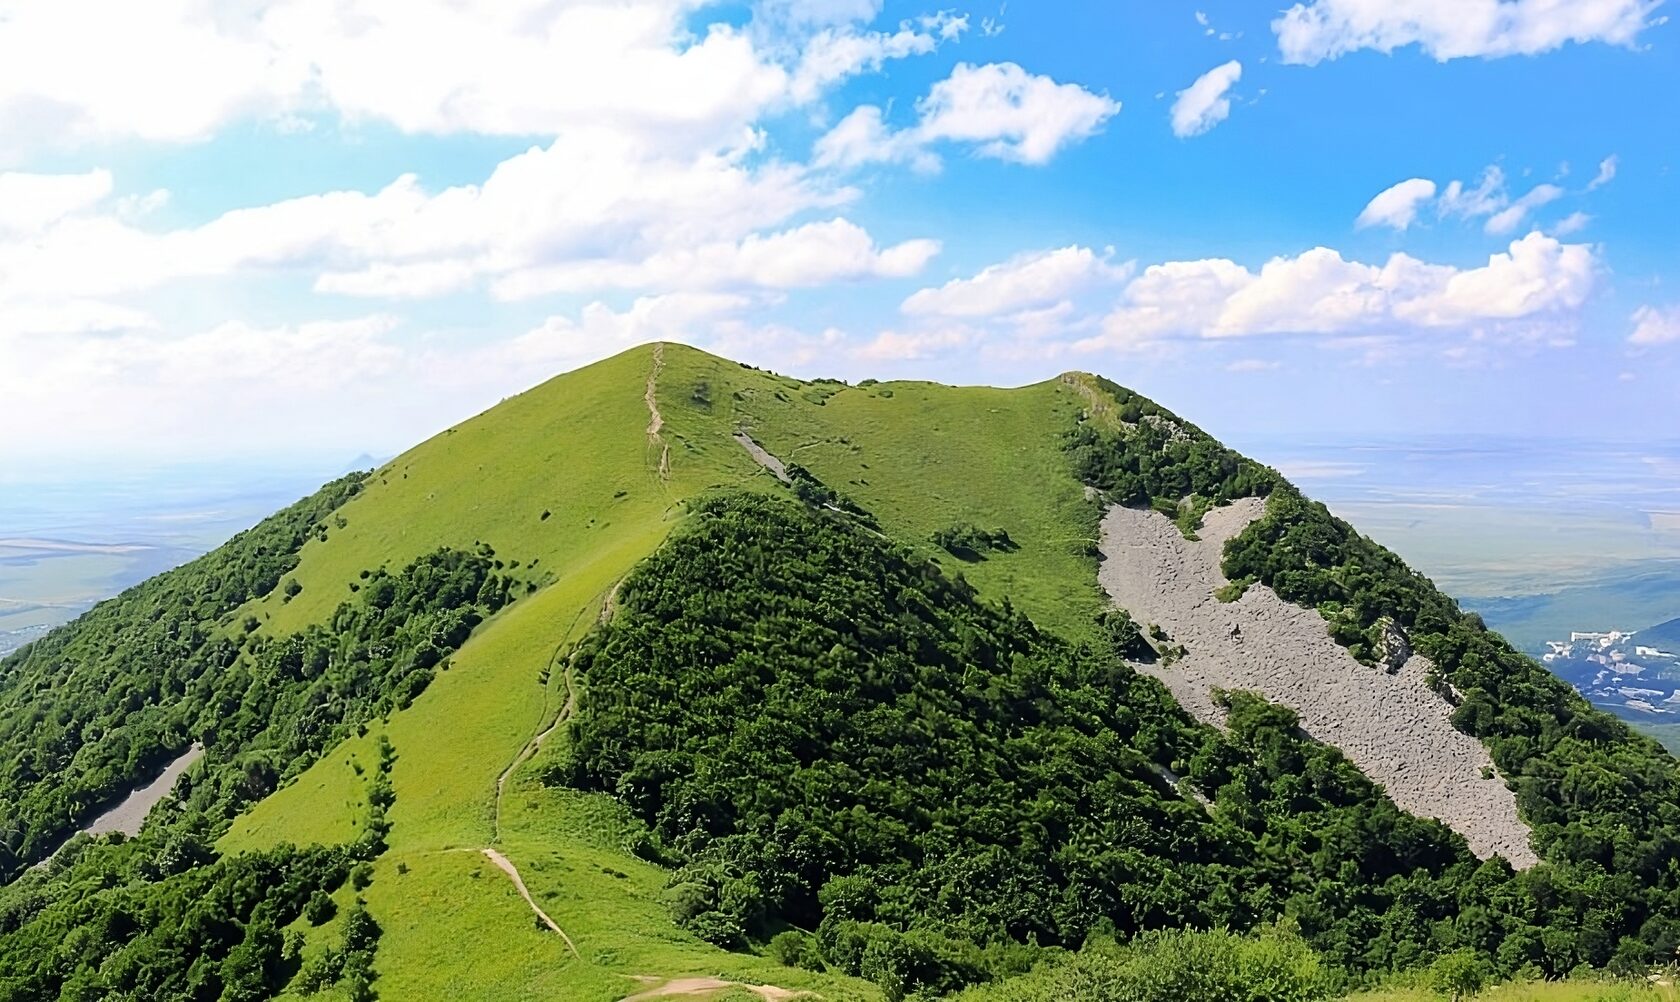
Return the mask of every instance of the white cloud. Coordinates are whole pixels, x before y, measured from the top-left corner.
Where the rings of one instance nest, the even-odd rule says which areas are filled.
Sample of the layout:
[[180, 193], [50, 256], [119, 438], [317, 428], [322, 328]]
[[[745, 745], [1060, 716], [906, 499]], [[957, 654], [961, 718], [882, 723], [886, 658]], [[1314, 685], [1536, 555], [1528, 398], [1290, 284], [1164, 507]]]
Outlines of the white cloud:
[[1490, 165], [1484, 171], [1476, 188], [1467, 188], [1463, 182], [1456, 179], [1448, 184], [1441, 196], [1440, 209], [1442, 215], [1455, 215], [1469, 217], [1489, 215], [1502, 209], [1508, 201], [1503, 170], [1496, 165]]
[[1584, 212], [1576, 211], [1565, 217], [1554, 225], [1551, 229], [1552, 236], [1561, 237], [1571, 235], [1580, 231], [1590, 224], [1592, 217]]
[[521, 299], [554, 292], [575, 292], [619, 288], [640, 288], [673, 290], [747, 287], [790, 289], [874, 277], [899, 278], [917, 274], [940, 249], [938, 241], [918, 239], [883, 248], [877, 246], [867, 231], [842, 217], [771, 234], [752, 234], [740, 240], [666, 249], [640, 260], [586, 260], [514, 271], [497, 280], [492, 291], [501, 299]]
[[1274, 360], [1267, 360], [1252, 358], [1244, 358], [1228, 363], [1225, 367], [1226, 371], [1236, 373], [1249, 373], [1278, 370], [1282, 364]]
[[975, 318], [1000, 316], [1057, 303], [1073, 293], [1096, 284], [1123, 280], [1131, 272], [1128, 266], [1110, 264], [1109, 256], [1078, 245], [1059, 249], [1025, 254], [986, 268], [971, 278], [953, 279], [941, 287], [920, 289], [902, 302], [902, 311], [909, 315]]
[[1171, 109], [1172, 130], [1177, 137], [1184, 138], [1205, 133], [1227, 118], [1230, 110], [1229, 89], [1241, 79], [1242, 67], [1240, 61], [1232, 60], [1203, 73], [1191, 86], [1180, 92]]
[[[414, 364], [407, 351], [387, 338], [397, 324], [391, 317], [375, 315], [347, 320], [294, 324], [263, 328], [233, 321], [180, 337], [147, 330], [93, 338], [0, 338], [0, 399], [30, 415], [43, 432], [40, 442], [20, 443], [20, 447], [60, 448], [69, 442], [82, 454], [176, 451], [187, 456], [205, 448], [208, 440], [228, 454], [249, 449], [308, 451], [324, 436], [340, 443], [347, 410], [368, 406], [354, 415], [368, 431], [381, 425], [387, 400], [378, 391], [392, 375]], [[214, 414], [213, 428], [206, 429], [206, 414]]]
[[1588, 191], [1595, 190], [1610, 182], [1616, 176], [1618, 167], [1618, 158], [1615, 154], [1602, 160], [1594, 178], [1587, 187]]
[[587, 292], [611, 288], [697, 289], [718, 286], [794, 287], [875, 276], [902, 277], [918, 272], [938, 250], [937, 242], [917, 239], [880, 248], [863, 229], [843, 218], [775, 230], [800, 214], [849, 202], [857, 193], [816, 183], [804, 169], [767, 160], [749, 167], [735, 150], [682, 158], [647, 148], [619, 132], [578, 131], [502, 162], [485, 182], [429, 192], [409, 175], [372, 194], [337, 191], [229, 212], [197, 227], [156, 231], [109, 213], [71, 212], [25, 238], [0, 238], [0, 306], [100, 299], [143, 292], [173, 281], [279, 269], [313, 275], [319, 293], [400, 298], [438, 295], [488, 284], [502, 297], [519, 298], [554, 291]]
[[924, 52], [961, 34], [967, 19], [944, 14], [920, 18], [891, 33], [860, 32], [855, 23], [875, 17], [880, 5], [867, 1], [774, 3], [745, 28], [696, 18], [717, 0], [515, 0], [486, 5], [446, 0], [257, 0], [214, 6], [195, 0], [113, 4], [100, 0], [0, 0], [0, 130], [11, 148], [131, 138], [172, 142], [204, 140], [240, 120], [260, 119], [283, 129], [308, 127], [316, 115], [386, 123], [405, 133], [552, 136], [573, 128], [610, 127], [665, 144], [706, 144], [739, 133], [763, 113], [815, 100], [827, 86], [893, 59]]
[[897, 162], [908, 163], [922, 172], [936, 171], [940, 165], [939, 157], [927, 149], [921, 137], [912, 129], [894, 132], [886, 126], [882, 109], [871, 104], [857, 107], [819, 139], [814, 145], [813, 158], [818, 165], [836, 168], [848, 168], [874, 162], [888, 163]]
[[945, 12], [902, 24], [896, 32], [859, 32], [852, 28], [825, 28], [805, 41], [790, 84], [792, 99], [801, 103], [813, 100], [829, 87], [851, 76], [878, 70], [886, 61], [930, 53], [942, 42], [957, 40], [968, 28], [967, 18]]
[[1466, 218], [1486, 217], [1483, 230], [1492, 235], [1507, 235], [1515, 231], [1535, 209], [1557, 200], [1565, 193], [1559, 186], [1547, 183], [1538, 184], [1520, 197], [1512, 199], [1507, 191], [1505, 173], [1495, 164], [1485, 169], [1476, 187], [1470, 189], [1460, 180], [1451, 181], [1441, 195], [1438, 205], [1441, 216], [1454, 215]]
[[1151, 266], [1125, 288], [1120, 305], [1105, 319], [1103, 335], [1083, 342], [1081, 347], [1132, 347], [1171, 338], [1236, 338], [1269, 334], [1317, 335], [1336, 338], [1429, 331], [1558, 339], [1570, 332], [1595, 284], [1598, 266], [1591, 248], [1532, 233], [1490, 257], [1486, 266], [1465, 269], [1427, 263], [1399, 253], [1380, 266], [1346, 260], [1334, 250], [1319, 247], [1294, 257], [1272, 258], [1256, 272], [1226, 259], [1169, 262]]
[[813, 155], [820, 166], [850, 167], [872, 162], [909, 162], [926, 170], [939, 163], [930, 147], [946, 141], [973, 145], [981, 155], [1033, 165], [1047, 164], [1063, 147], [1094, 135], [1120, 108], [1120, 103], [1074, 84], [1058, 83], [1049, 77], [1030, 74], [1014, 63], [980, 65], [958, 64], [947, 79], [937, 82], [917, 104], [918, 125], [896, 132], [885, 125], [883, 112], [877, 106], [860, 106], [817, 142]]
[[1420, 207], [1435, 197], [1437, 187], [1434, 181], [1421, 178], [1413, 178], [1398, 183], [1383, 191], [1371, 199], [1356, 219], [1355, 227], [1364, 228], [1381, 225], [1404, 231], [1414, 222]]
[[690, 343], [703, 342], [713, 322], [751, 306], [753, 300], [741, 295], [706, 293], [675, 293], [639, 298], [622, 312], [598, 301], [583, 308], [575, 319], [564, 315], [550, 316], [544, 323], [494, 350], [503, 362], [532, 380], [544, 378], [551, 373], [604, 358], [640, 343], [658, 340]]
[[37, 174], [14, 172], [0, 172], [0, 234], [34, 233], [67, 216], [93, 207], [108, 197], [112, 190], [112, 176], [108, 171], [98, 169], [79, 174]]
[[977, 342], [979, 335], [975, 332], [959, 326], [927, 330], [903, 332], [890, 330], [881, 332], [868, 342], [853, 350], [854, 357], [874, 361], [906, 361], [921, 360]]
[[1599, 42], [1631, 46], [1662, 0], [1377, 0], [1308, 0], [1296, 3], [1271, 23], [1285, 62], [1314, 64], [1362, 49], [1373, 49], [1384, 53], [1415, 44], [1437, 61], [1468, 57], [1494, 57], [1543, 53], [1570, 43]]
[[1635, 327], [1628, 339], [1630, 344], [1640, 347], [1649, 347], [1680, 342], [1680, 305], [1661, 307], [1646, 305], [1635, 311], [1631, 318]]
[[1545, 205], [1559, 198], [1564, 193], [1560, 187], [1549, 184], [1539, 184], [1528, 192], [1488, 218], [1484, 228], [1489, 234], [1504, 235], [1513, 232], [1527, 217], [1532, 209]]

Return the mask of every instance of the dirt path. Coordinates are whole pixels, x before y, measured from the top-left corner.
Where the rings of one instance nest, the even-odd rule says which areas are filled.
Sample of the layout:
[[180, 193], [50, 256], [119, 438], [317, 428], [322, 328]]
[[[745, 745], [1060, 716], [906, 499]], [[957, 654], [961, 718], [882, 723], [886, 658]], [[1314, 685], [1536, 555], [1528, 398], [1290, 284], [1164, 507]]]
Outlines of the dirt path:
[[658, 406], [656, 394], [658, 380], [663, 368], [663, 344], [657, 342], [653, 345], [652, 356], [652, 364], [646, 385], [645, 399], [650, 415], [647, 434], [650, 443], [660, 446], [660, 454], [658, 468], [661, 479], [668, 480], [670, 475], [670, 449], [662, 436], [663, 418]]
[[797, 991], [770, 985], [755, 985], [712, 977], [693, 977], [673, 979], [662, 983], [656, 978], [638, 976], [637, 980], [655, 986], [626, 997], [620, 1002], [644, 1002], [648, 1000], [712, 994], [734, 988], [743, 988], [758, 995], [767, 1002], [778, 1002], [803, 997], [821, 998], [817, 993], [806, 991]]
[[1189, 654], [1169, 667], [1144, 666], [1140, 669], [1164, 682], [1184, 708], [1204, 721], [1219, 724], [1223, 716], [1210, 697], [1210, 689], [1253, 690], [1296, 711], [1304, 732], [1341, 750], [1402, 809], [1420, 817], [1437, 818], [1464, 836], [1473, 852], [1484, 859], [1497, 853], [1520, 869], [1537, 863], [1527, 827], [1518, 816], [1514, 794], [1497, 776], [1485, 746], [1451, 726], [1452, 707], [1429, 686], [1430, 662], [1416, 654], [1394, 674], [1362, 664], [1332, 639], [1319, 612], [1286, 603], [1267, 587], [1252, 585], [1237, 602], [1221, 603], [1213, 592], [1226, 583], [1221, 568], [1223, 545], [1264, 512], [1264, 501], [1246, 499], [1208, 513], [1198, 541], [1187, 541], [1171, 520], [1148, 509], [1113, 507], [1103, 519], [1099, 581], [1106, 592], [1140, 624], [1157, 624]]
[[560, 936], [574, 956], [581, 959], [581, 955], [568, 935], [534, 900], [516, 867], [506, 856], [492, 848], [484, 848], [482, 853], [511, 879], [517, 891], [534, 913], [547, 927]]

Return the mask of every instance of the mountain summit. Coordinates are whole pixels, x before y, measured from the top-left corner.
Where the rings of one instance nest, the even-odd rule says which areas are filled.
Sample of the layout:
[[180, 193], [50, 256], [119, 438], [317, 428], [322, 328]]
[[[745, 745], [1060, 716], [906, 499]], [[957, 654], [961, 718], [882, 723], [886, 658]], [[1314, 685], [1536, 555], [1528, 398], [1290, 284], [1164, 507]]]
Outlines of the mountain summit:
[[[1026, 998], [1099, 945], [1204, 928], [1259, 932], [1322, 992], [1456, 957], [1502, 975], [1645, 970], [1680, 944], [1680, 800], [1675, 761], [1511, 647], [1395, 557], [1266, 469], [1137, 394], [1083, 372], [1016, 389], [790, 379], [673, 344], [654, 344], [559, 377], [276, 514], [209, 555], [134, 588], [0, 662], [0, 870], [0, 998], [651, 998], [741, 992], [766, 999], [935, 997]], [[169, 768], [184, 774], [131, 837], [74, 834]]]

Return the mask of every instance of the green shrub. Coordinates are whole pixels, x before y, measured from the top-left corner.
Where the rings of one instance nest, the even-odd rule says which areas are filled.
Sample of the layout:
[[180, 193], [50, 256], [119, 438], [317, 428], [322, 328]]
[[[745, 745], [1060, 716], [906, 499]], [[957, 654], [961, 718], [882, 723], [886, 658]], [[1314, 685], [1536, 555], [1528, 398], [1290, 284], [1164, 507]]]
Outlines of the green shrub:
[[330, 896], [324, 890], [317, 890], [308, 900], [303, 913], [304, 917], [311, 926], [319, 926], [331, 920], [337, 914], [337, 905]]

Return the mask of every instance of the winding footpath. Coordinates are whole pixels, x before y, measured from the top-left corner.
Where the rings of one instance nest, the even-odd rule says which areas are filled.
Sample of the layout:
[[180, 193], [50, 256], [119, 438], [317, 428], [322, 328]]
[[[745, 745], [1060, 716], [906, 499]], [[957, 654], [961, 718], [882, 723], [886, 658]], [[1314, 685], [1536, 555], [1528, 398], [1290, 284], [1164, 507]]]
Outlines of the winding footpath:
[[514, 864], [500, 852], [493, 848], [484, 848], [481, 853], [510, 878], [518, 892], [534, 913], [547, 927], [560, 936], [575, 958], [581, 959], [581, 955], [570, 937], [535, 901]]
[[650, 415], [647, 435], [650, 443], [659, 446], [660, 452], [658, 471], [662, 480], [669, 480], [670, 472], [670, 447], [662, 438], [663, 418], [658, 406], [656, 393], [658, 379], [663, 369], [664, 360], [663, 343], [653, 344], [652, 357], [652, 365], [646, 384], [645, 399]]

